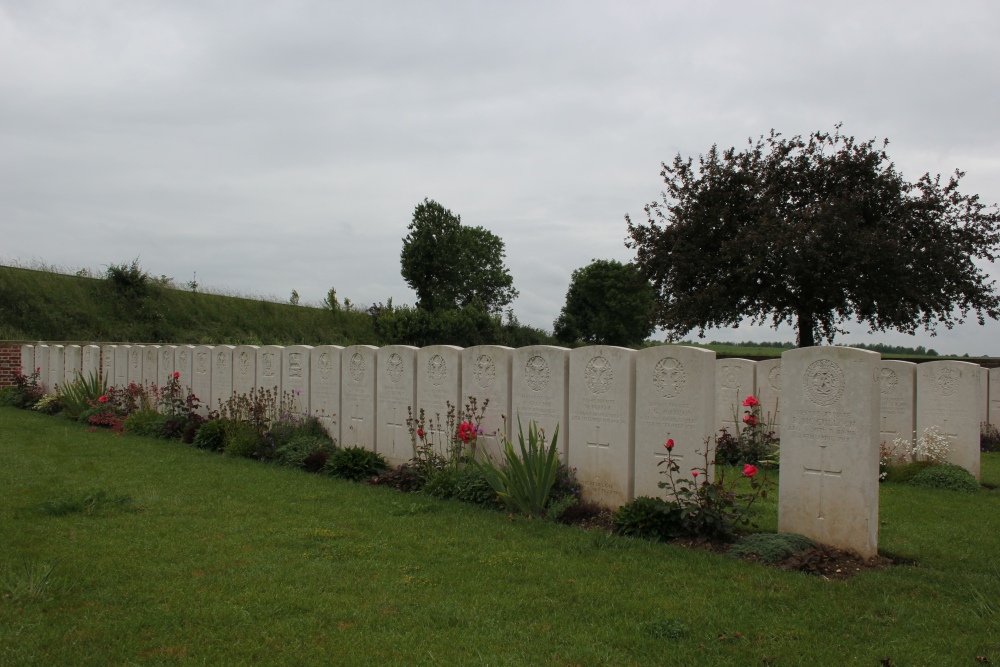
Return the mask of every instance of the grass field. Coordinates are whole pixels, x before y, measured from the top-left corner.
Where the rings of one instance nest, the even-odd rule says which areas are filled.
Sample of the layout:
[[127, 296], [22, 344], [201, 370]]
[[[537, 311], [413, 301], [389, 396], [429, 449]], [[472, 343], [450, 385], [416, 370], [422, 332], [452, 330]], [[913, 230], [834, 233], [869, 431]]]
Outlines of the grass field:
[[[968, 495], [891, 485], [881, 488], [881, 550], [916, 562], [839, 581], [780, 571], [705, 552], [614, 537], [550, 523], [510, 519], [504, 514], [209, 454], [171, 442], [85, 431], [81, 424], [0, 407], [0, 665], [246, 664], [347, 665], [875, 665], [971, 665], [1000, 662], [1000, 490]], [[984, 482], [1000, 484], [1000, 455], [983, 455]], [[762, 528], [775, 529], [774, 502], [766, 505]]]

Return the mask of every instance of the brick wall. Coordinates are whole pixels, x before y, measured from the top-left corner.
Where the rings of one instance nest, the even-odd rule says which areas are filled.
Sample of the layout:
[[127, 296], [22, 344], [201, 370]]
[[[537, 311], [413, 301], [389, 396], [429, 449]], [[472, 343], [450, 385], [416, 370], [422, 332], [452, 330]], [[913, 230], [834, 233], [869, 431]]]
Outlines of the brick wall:
[[19, 372], [21, 364], [21, 344], [0, 344], [0, 387], [13, 385], [15, 375]]

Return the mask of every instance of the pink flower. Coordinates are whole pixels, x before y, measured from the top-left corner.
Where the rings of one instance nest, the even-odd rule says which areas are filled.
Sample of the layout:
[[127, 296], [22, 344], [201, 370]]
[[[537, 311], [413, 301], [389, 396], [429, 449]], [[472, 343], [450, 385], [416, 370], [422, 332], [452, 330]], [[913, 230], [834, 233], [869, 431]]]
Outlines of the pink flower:
[[672, 438], [667, 440], [665, 444], [665, 448], [669, 451], [670, 450], [672, 450], [675, 445], [674, 441]]
[[746, 407], [755, 407], [761, 404], [759, 402], [754, 396], [749, 396], [743, 401], [742, 405]]
[[109, 399], [107, 395], [103, 395], [99, 397], [98, 401], [101, 403], [107, 403]]
[[179, 379], [180, 373], [176, 371], [173, 374], [173, 378], [175, 379]]
[[758, 470], [755, 465], [747, 464], [744, 466], [743, 473], [745, 477], [751, 478], [757, 474]]
[[692, 476], [696, 479], [699, 474], [700, 473], [696, 470], [692, 470]]
[[746, 415], [743, 419], [744, 423], [751, 427], [757, 426], [757, 418], [752, 415]]
[[466, 443], [470, 442], [477, 434], [477, 430], [475, 426], [469, 422], [466, 421], [459, 425], [457, 432], [457, 437]]

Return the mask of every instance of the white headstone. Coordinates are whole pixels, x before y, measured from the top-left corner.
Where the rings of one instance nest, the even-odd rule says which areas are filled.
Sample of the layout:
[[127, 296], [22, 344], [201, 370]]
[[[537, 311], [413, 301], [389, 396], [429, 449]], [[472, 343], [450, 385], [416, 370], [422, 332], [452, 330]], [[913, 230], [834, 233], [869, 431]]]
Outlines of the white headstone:
[[221, 404], [225, 404], [231, 399], [233, 392], [233, 362], [234, 346], [228, 345], [217, 345], [212, 351], [212, 380], [210, 410], [219, 411]]
[[45, 389], [47, 394], [50, 390], [50, 346], [46, 345], [36, 345], [35, 350], [34, 365], [30, 372], [25, 374], [30, 377], [34, 371], [39, 373], [37, 381], [40, 386]]
[[782, 408], [780, 401], [782, 389], [782, 377], [781, 358], [758, 361], [755, 366], [755, 387], [757, 396], [761, 403], [761, 416], [764, 421], [771, 424], [776, 437], [780, 439], [780, 412]]
[[65, 347], [64, 354], [65, 374], [60, 386], [67, 386], [71, 384], [81, 377], [82, 369], [82, 350], [80, 345], [69, 345]]
[[518, 424], [518, 418], [526, 436], [529, 423], [533, 421], [546, 433], [549, 443], [558, 424], [559, 429], [557, 446], [563, 461], [566, 461], [568, 435], [570, 428], [568, 409], [569, 349], [560, 347], [539, 345], [519, 348], [513, 352], [512, 368], [511, 433], [516, 443]]
[[147, 345], [143, 346], [142, 363], [142, 385], [151, 391], [155, 386], [158, 390], [159, 374], [159, 365], [161, 345]]
[[81, 372], [84, 378], [89, 382], [92, 378], [99, 379], [101, 370], [100, 359], [101, 354], [100, 347], [96, 345], [85, 345], [82, 350], [82, 365]]
[[175, 368], [176, 345], [163, 345], [158, 352], [157, 375], [157, 385], [161, 392], [170, 384]]
[[143, 366], [144, 346], [133, 345], [129, 352], [127, 378], [127, 384], [134, 384], [138, 387], [142, 387], [143, 383]]
[[402, 465], [414, 457], [412, 442], [406, 423], [408, 409], [416, 406], [416, 367], [418, 351], [417, 347], [396, 345], [379, 348], [376, 355], [377, 371], [376, 385], [378, 389], [376, 414], [378, 419], [377, 440], [376, 451], [384, 456], [392, 466]]
[[937, 426], [940, 433], [948, 438], [950, 449], [947, 462], [964, 467], [978, 479], [980, 478], [980, 437], [981, 367], [972, 363], [956, 361], [936, 361], [919, 364], [917, 371], [917, 399], [916, 434], [919, 439], [929, 426]]
[[115, 353], [117, 345], [101, 345], [101, 377], [106, 388], [110, 388], [114, 386], [115, 380]]
[[1000, 428], [1000, 367], [989, 369], [988, 373], [989, 391], [988, 389], [989, 403], [989, 423]]
[[310, 356], [313, 346], [291, 346], [285, 348], [283, 355], [282, 378], [283, 391], [287, 393], [294, 404], [294, 412], [301, 414], [310, 414]]
[[587, 346], [570, 351], [569, 396], [570, 423], [567, 464], [575, 469], [584, 499], [612, 508], [619, 507], [633, 498], [634, 451], [635, 350], [610, 346]]
[[212, 394], [212, 386], [213, 346], [202, 345], [195, 347], [193, 354], [192, 381], [192, 391], [200, 402], [198, 413], [205, 417], [211, 408]]
[[980, 377], [981, 381], [981, 400], [980, 405], [981, 407], [980, 422], [986, 424], [989, 420], [989, 374], [988, 369], [981, 367]]
[[174, 351], [174, 372], [179, 374], [178, 378], [180, 389], [181, 397], [186, 398], [188, 394], [193, 392], [193, 380], [194, 354], [195, 346], [189, 345], [178, 345]]
[[756, 361], [738, 358], [716, 359], [715, 366], [715, 426], [716, 430], [726, 429], [728, 433], [734, 436], [738, 434], [744, 413], [743, 401], [749, 396], [756, 396], [755, 370]]
[[708, 481], [714, 481], [715, 397], [716, 356], [713, 351], [687, 346], [655, 346], [636, 352], [635, 390], [636, 404], [635, 436], [634, 495], [656, 497], [666, 494], [657, 484], [666, 480], [666, 464], [659, 463], [667, 458], [666, 441], [671, 438], [676, 442], [671, 455], [679, 466], [678, 476], [683, 478], [706, 464], [705, 454], [708, 449]]
[[341, 443], [340, 421], [340, 394], [342, 347], [331, 345], [321, 345], [313, 348], [310, 357], [310, 410], [312, 415], [317, 417], [337, 443]]
[[47, 393], [54, 394], [61, 391], [65, 383], [65, 349], [63, 345], [49, 345], [49, 373], [46, 381]]
[[448, 407], [449, 401], [456, 411], [461, 405], [461, 380], [462, 348], [448, 345], [435, 345], [421, 348], [417, 355], [417, 406], [414, 406], [413, 419], [419, 419], [419, 410], [423, 410], [427, 421], [426, 432], [427, 442], [435, 447], [439, 453], [443, 453], [450, 443], [450, 434], [446, 432]]
[[356, 345], [345, 348], [342, 353], [341, 396], [343, 414], [341, 427], [342, 441], [341, 445], [347, 447], [361, 447], [375, 452], [376, 444], [376, 403], [377, 377], [376, 352], [378, 348], [368, 345]]
[[880, 392], [876, 376], [880, 361], [879, 353], [852, 348], [824, 346], [793, 349], [782, 354], [782, 383], [781, 406], [782, 432], [779, 486], [778, 531], [803, 534], [823, 544], [855, 552], [866, 558], [877, 554], [879, 489], [878, 485]]
[[[462, 353], [462, 386], [461, 397], [463, 411], [471, 404], [470, 397], [476, 400], [476, 413], [481, 412], [486, 404], [480, 427], [484, 433], [477, 440], [477, 457], [481, 454], [491, 456], [494, 461], [502, 461], [503, 439], [511, 436], [510, 425], [512, 348], [504, 346], [483, 345], [465, 348]], [[472, 415], [466, 415], [466, 419], [470, 419]]]
[[21, 364], [20, 373], [29, 377], [35, 368], [34, 360], [35, 358], [35, 345], [21, 345]]
[[124, 390], [128, 388], [129, 366], [129, 358], [132, 347], [131, 345], [117, 345], [114, 349], [114, 365], [115, 372], [114, 387], [118, 390]]
[[260, 391], [270, 391], [275, 397], [276, 402], [280, 402], [282, 397], [281, 376], [282, 357], [284, 347], [270, 345], [258, 348], [256, 364], [256, 385]]
[[233, 372], [232, 381], [232, 393], [238, 396], [249, 396], [257, 386], [256, 377], [258, 346], [248, 345], [234, 347], [232, 363]]
[[[912, 447], [915, 427], [916, 377], [917, 364], [910, 362], [891, 360], [881, 360], [876, 369], [876, 376], [880, 392], [880, 443], [884, 442], [887, 449], [893, 452], [893, 457], [898, 464], [909, 460], [909, 451]], [[893, 443], [899, 437], [907, 443], [904, 448], [897, 448]]]

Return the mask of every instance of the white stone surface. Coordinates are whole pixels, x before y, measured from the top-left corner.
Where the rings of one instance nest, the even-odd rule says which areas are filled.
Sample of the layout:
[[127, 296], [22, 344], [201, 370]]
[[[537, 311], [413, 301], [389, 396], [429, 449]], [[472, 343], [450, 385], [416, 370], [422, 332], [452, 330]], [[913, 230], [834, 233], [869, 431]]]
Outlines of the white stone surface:
[[782, 406], [780, 400], [782, 388], [782, 377], [781, 358], [758, 361], [755, 366], [755, 387], [757, 396], [761, 403], [761, 417], [767, 423], [771, 423], [776, 436], [780, 439], [781, 431], [781, 423], [780, 414]]
[[378, 422], [376, 451], [384, 456], [392, 467], [408, 462], [414, 455], [412, 441], [406, 422], [409, 409], [416, 405], [416, 368], [418, 347], [396, 345], [379, 348], [376, 355], [377, 370], [376, 385], [378, 389], [376, 414]]
[[178, 345], [174, 351], [174, 372], [179, 373], [178, 378], [182, 397], [186, 398], [189, 393], [193, 391], [193, 380], [194, 354], [195, 346], [189, 345]]
[[461, 394], [461, 378], [462, 348], [448, 345], [435, 345], [421, 348], [417, 355], [417, 405], [414, 409], [414, 419], [418, 419], [420, 410], [424, 411], [426, 422], [427, 442], [435, 447], [439, 453], [443, 453], [450, 442], [450, 434], [445, 431], [449, 401], [456, 410], [462, 405]]
[[[908, 459], [914, 438], [916, 395], [916, 363], [893, 360], [882, 360], [875, 369], [880, 391], [880, 441], [885, 443], [886, 448], [894, 452], [894, 456], [900, 463], [899, 458]], [[905, 447], [896, 447], [893, 443], [896, 438], [901, 438], [908, 443]]]
[[124, 390], [128, 388], [129, 366], [129, 358], [132, 347], [131, 345], [118, 345], [114, 347], [114, 368], [115, 372], [114, 379], [114, 387], [118, 390]]
[[301, 345], [286, 347], [283, 353], [282, 376], [282, 385], [283, 389], [294, 403], [293, 411], [299, 414], [310, 414], [310, 358], [313, 347]]
[[738, 358], [716, 359], [715, 366], [715, 427], [717, 431], [724, 428], [734, 437], [738, 432], [745, 409], [741, 403], [749, 396], [756, 396], [755, 368], [756, 361]]
[[232, 362], [232, 392], [238, 396], [249, 395], [258, 387], [256, 377], [258, 346], [250, 345], [244, 345], [234, 347]]
[[212, 378], [210, 409], [219, 412], [221, 404], [228, 402], [233, 395], [233, 360], [234, 346], [228, 345], [217, 345], [212, 351]]
[[117, 346], [113, 345], [101, 345], [101, 377], [106, 388], [113, 387], [115, 382], [115, 351]]
[[715, 397], [716, 356], [714, 351], [688, 346], [657, 346], [638, 351], [635, 356], [635, 440], [634, 495], [656, 497], [666, 494], [657, 484], [666, 480], [666, 464], [659, 464], [667, 458], [666, 441], [672, 438], [676, 443], [671, 455], [681, 468], [674, 479], [685, 478], [694, 470], [704, 467], [706, 448], [709, 452], [708, 481], [714, 481]]
[[160, 345], [143, 345], [142, 364], [142, 383], [147, 389], [147, 391], [151, 391], [153, 387], [159, 387], [159, 366], [161, 347]]
[[101, 370], [100, 359], [101, 354], [99, 345], [87, 345], [82, 347], [82, 365], [81, 372], [84, 378], [89, 381], [93, 377], [99, 379]]
[[817, 346], [786, 351], [782, 356], [782, 381], [781, 408], [782, 430], [778, 520], [779, 531], [803, 534], [821, 543], [856, 552], [864, 557], [876, 556], [878, 543], [878, 482], [880, 394], [876, 371], [880, 363], [880, 354], [871, 351], [842, 347]]
[[989, 419], [989, 374], [988, 369], [981, 367], [980, 378], [981, 382], [980, 399], [981, 397], [980, 405], [981, 409], [980, 418], [980, 423], [988, 423]]
[[127, 379], [127, 385], [134, 383], [137, 387], [141, 387], [143, 383], [143, 366], [144, 346], [134, 345], [129, 349]]
[[549, 441], [559, 426], [557, 446], [562, 460], [566, 462], [568, 437], [570, 428], [568, 408], [569, 362], [569, 349], [561, 347], [539, 345], [519, 348], [514, 351], [512, 357], [511, 435], [517, 445], [518, 417], [526, 438], [530, 421], [535, 421], [545, 432]]
[[341, 396], [343, 419], [341, 426], [342, 445], [348, 447], [353, 446], [375, 451], [376, 443], [376, 405], [377, 375], [376, 354], [378, 347], [367, 345], [347, 346], [342, 353]]
[[198, 413], [205, 417], [211, 408], [212, 392], [212, 371], [214, 346], [201, 345], [195, 347], [193, 352], [192, 379], [192, 391], [200, 402]]
[[989, 369], [988, 373], [989, 393], [989, 423], [1000, 428], [1000, 367]]
[[470, 398], [475, 398], [478, 412], [486, 405], [482, 420], [479, 425], [483, 432], [477, 439], [477, 456], [490, 456], [495, 461], [503, 461], [503, 439], [510, 437], [511, 391], [512, 348], [504, 346], [482, 345], [465, 348], [462, 353], [462, 383], [461, 398], [463, 411], [472, 405]]
[[78, 345], [67, 345], [64, 351], [64, 376], [60, 386], [67, 386], [75, 382], [77, 378], [81, 376], [82, 370], [82, 348]]
[[934, 425], [938, 426], [940, 433], [948, 438], [950, 447], [948, 462], [964, 467], [980, 480], [980, 439], [981, 367], [972, 363], [956, 361], [935, 361], [919, 364], [917, 371], [917, 399], [916, 434], [918, 439], [928, 427]]
[[65, 382], [65, 349], [63, 345], [49, 345], [49, 371], [47, 380], [45, 382], [47, 389], [47, 393], [55, 395], [61, 390]]
[[621, 506], [633, 498], [635, 373], [635, 350], [610, 346], [587, 346], [570, 351], [569, 409], [571, 423], [568, 446], [568, 465], [575, 468], [584, 499], [612, 508]]
[[34, 365], [31, 372], [25, 374], [30, 377], [36, 370], [39, 374], [37, 382], [45, 389], [46, 393], [51, 392], [50, 383], [50, 346], [46, 345], [36, 345], [34, 349], [35, 354], [34, 359]]
[[20, 361], [21, 367], [20, 372], [29, 377], [34, 370], [35, 346], [33, 345], [22, 345], [20, 349], [21, 353]]
[[175, 364], [176, 346], [172, 345], [162, 345], [158, 353], [157, 374], [157, 384], [162, 392], [169, 384], [172, 378], [174, 372]]
[[276, 400], [280, 401], [282, 396], [281, 377], [282, 356], [284, 347], [270, 345], [258, 347], [256, 361], [256, 385], [260, 391], [269, 391], [276, 396]]
[[310, 357], [310, 381], [311, 385], [310, 398], [310, 413], [319, 419], [331, 436], [339, 443], [341, 442], [340, 413], [342, 347], [333, 345], [321, 345], [313, 348]]

